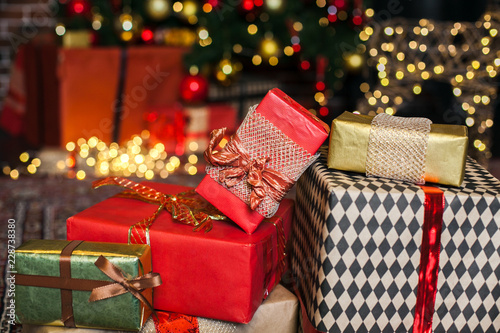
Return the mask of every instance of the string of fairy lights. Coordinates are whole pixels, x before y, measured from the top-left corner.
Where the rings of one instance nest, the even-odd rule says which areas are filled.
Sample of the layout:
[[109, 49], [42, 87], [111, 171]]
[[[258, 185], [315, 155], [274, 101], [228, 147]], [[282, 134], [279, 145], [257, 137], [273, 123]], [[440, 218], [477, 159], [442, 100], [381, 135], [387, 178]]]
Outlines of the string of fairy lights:
[[367, 49], [370, 56], [366, 63], [377, 69], [378, 80], [372, 88], [367, 82], [361, 84], [360, 88], [365, 97], [358, 106], [359, 112], [373, 115], [380, 113], [397, 114], [397, 110], [422, 92], [423, 81], [432, 79], [450, 84], [454, 95], [464, 113], [465, 124], [469, 127], [470, 154], [484, 165], [491, 156], [489, 149], [491, 142], [491, 133], [490, 129], [493, 125], [493, 110], [491, 101], [498, 96], [493, 80], [497, 76], [500, 65], [500, 51], [498, 33], [500, 29], [500, 14], [489, 10], [476, 22], [438, 22], [422, 19], [417, 22], [400, 18], [365, 27], [359, 36], [362, 41], [367, 42]]

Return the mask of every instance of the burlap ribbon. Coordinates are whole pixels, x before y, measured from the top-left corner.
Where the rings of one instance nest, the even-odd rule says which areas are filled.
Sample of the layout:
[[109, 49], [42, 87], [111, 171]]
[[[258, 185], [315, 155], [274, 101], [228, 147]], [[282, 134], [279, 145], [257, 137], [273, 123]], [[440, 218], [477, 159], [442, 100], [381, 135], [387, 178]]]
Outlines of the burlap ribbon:
[[128, 243], [149, 244], [149, 229], [155, 220], [164, 209], [170, 213], [175, 222], [184, 224], [194, 226], [194, 231], [199, 231], [203, 230], [207, 232], [211, 230], [213, 226], [212, 220], [223, 220], [228, 219], [220, 211], [197, 195], [194, 191], [183, 192], [176, 195], [170, 195], [162, 193], [150, 187], [119, 177], [109, 177], [93, 182], [93, 188], [97, 188], [105, 185], [115, 185], [128, 189], [117, 196], [136, 199], [159, 205], [158, 209], [151, 215], [136, 223], [129, 228]]
[[292, 179], [277, 171], [266, 167], [269, 157], [251, 159], [249, 152], [242, 144], [238, 136], [235, 133], [221, 151], [215, 151], [216, 148], [224, 137], [227, 128], [222, 128], [211, 131], [209, 144], [204, 154], [205, 160], [213, 166], [226, 167], [219, 172], [219, 182], [224, 184], [228, 187], [233, 187], [246, 177], [247, 183], [251, 186], [250, 205], [251, 210], [255, 210], [267, 195], [275, 201], [279, 203], [294, 183]]

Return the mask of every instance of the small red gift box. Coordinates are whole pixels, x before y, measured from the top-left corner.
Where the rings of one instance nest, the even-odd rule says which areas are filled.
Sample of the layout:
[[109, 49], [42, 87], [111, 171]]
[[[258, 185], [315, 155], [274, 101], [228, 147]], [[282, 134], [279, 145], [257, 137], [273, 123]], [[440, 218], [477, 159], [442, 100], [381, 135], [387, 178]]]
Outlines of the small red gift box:
[[329, 135], [329, 127], [276, 87], [270, 91], [256, 108], [252, 107], [236, 133], [221, 151], [215, 151], [225, 135], [224, 129], [212, 131], [209, 146], [205, 152], [205, 158], [209, 164], [207, 168], [207, 175], [195, 190], [248, 233], [253, 233], [265, 217], [273, 216], [277, 209], [281, 200], [305, 170], [316, 158], [315, 153]]
[[[245, 234], [240, 228], [230, 221], [214, 221], [213, 229], [208, 232], [194, 232], [192, 226], [175, 223], [169, 212], [161, 212], [152, 225], [149, 235], [154, 269], [162, 276], [163, 284], [154, 289], [154, 309], [162, 310], [209, 318], [242, 323], [248, 323], [261, 302], [279, 281], [284, 269], [284, 247], [289, 234], [293, 211], [293, 200], [284, 200], [274, 217], [266, 220], [252, 235]], [[158, 205], [118, 195], [103, 201], [69, 218], [67, 222], [67, 240], [81, 239], [91, 241], [117, 242], [126, 243], [129, 235], [129, 228], [157, 211]], [[142, 184], [168, 195], [190, 190], [186, 187], [147, 182]]]

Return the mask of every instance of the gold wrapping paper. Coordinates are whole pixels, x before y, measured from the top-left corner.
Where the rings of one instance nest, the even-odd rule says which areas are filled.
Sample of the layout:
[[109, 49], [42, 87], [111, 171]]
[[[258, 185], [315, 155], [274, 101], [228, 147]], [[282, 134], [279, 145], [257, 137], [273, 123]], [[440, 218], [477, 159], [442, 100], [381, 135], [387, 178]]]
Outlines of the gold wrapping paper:
[[[463, 180], [468, 143], [467, 127], [459, 125], [452, 125], [432, 124], [429, 136], [425, 166], [425, 173], [424, 178], [426, 182], [437, 183], [445, 185], [460, 186]], [[373, 117], [354, 114], [346, 111], [332, 122], [328, 156], [328, 167], [340, 170], [365, 173], [366, 158], [371, 124]]]

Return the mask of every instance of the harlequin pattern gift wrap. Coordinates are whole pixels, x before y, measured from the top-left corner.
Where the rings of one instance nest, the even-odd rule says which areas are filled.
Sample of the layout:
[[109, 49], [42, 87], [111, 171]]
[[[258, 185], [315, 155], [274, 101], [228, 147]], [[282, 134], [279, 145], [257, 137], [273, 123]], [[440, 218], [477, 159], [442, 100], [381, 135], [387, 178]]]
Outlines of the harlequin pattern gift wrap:
[[[162, 285], [155, 288], [154, 309], [195, 316], [242, 323], [248, 323], [263, 300], [279, 282], [285, 269], [285, 248], [290, 230], [293, 211], [293, 201], [286, 198], [273, 218], [266, 219], [252, 235], [247, 234], [231, 221], [210, 221], [212, 228], [204, 227], [208, 222], [196, 226], [180, 223], [172, 217], [182, 215], [182, 202], [191, 200], [198, 205], [208, 202], [195, 193], [193, 189], [182, 186], [149, 182], [129, 186], [124, 192], [103, 201], [69, 218], [67, 222], [67, 239], [85, 239], [95, 241], [122, 242], [147, 242], [151, 245], [153, 269], [162, 275]], [[148, 198], [157, 198], [160, 204], [149, 201]], [[168, 206], [168, 203], [181, 203], [181, 206]], [[128, 185], [127, 179], [118, 180]], [[152, 215], [157, 216], [152, 223]], [[193, 215], [198, 217], [202, 211]], [[135, 196], [141, 192], [144, 196]]]
[[[374, 117], [345, 112], [332, 121], [328, 159], [328, 167], [335, 169], [370, 174], [370, 168], [376, 172], [385, 165], [385, 174], [387, 178], [399, 179], [413, 165], [419, 169], [417, 177], [420, 183], [428, 182], [454, 186], [460, 186], [463, 181], [468, 144], [467, 127], [458, 125], [431, 124], [426, 118], [410, 118], [390, 116], [385, 113]], [[411, 125], [412, 121], [428, 121], [426, 131]], [[385, 117], [391, 124], [374, 123], [379, 117]], [[392, 123], [405, 124], [403, 129], [395, 128], [388, 128]]]
[[152, 288], [161, 284], [160, 276], [151, 272], [151, 253], [148, 245], [130, 245], [107, 243], [55, 240], [33, 240], [23, 243], [16, 251], [16, 291], [15, 296], [16, 320], [22, 324], [53, 325], [57, 326], [111, 329], [134, 331], [139, 330], [151, 314], [152, 308]]
[[251, 108], [242, 124], [222, 150], [216, 148], [225, 137], [225, 129], [214, 130], [211, 135], [209, 144], [204, 156], [208, 164], [206, 171], [207, 175], [195, 190], [220, 210], [250, 235], [265, 217], [271, 217], [277, 211], [279, 203], [303, 172], [316, 157], [315, 153], [328, 136], [329, 127], [280, 90], [275, 88], [268, 93], [258, 106]]
[[310, 321], [320, 332], [500, 332], [500, 182], [471, 159], [467, 160], [462, 187], [420, 186], [382, 178], [368, 178], [359, 174], [332, 170], [327, 167], [327, 153], [325, 148], [322, 155], [306, 172], [297, 184], [295, 221], [292, 234], [291, 266], [299, 293]]
[[[182, 333], [187, 332], [212, 333], [297, 333], [298, 310], [299, 306], [296, 296], [281, 285], [277, 285], [275, 288], [259, 307], [251, 321], [247, 324], [236, 323], [206, 318], [188, 316], [167, 312], [157, 311], [157, 317], [151, 317], [141, 329], [140, 333]], [[70, 328], [30, 325], [23, 325], [23, 333], [111, 333], [106, 330], [98, 330]]]

